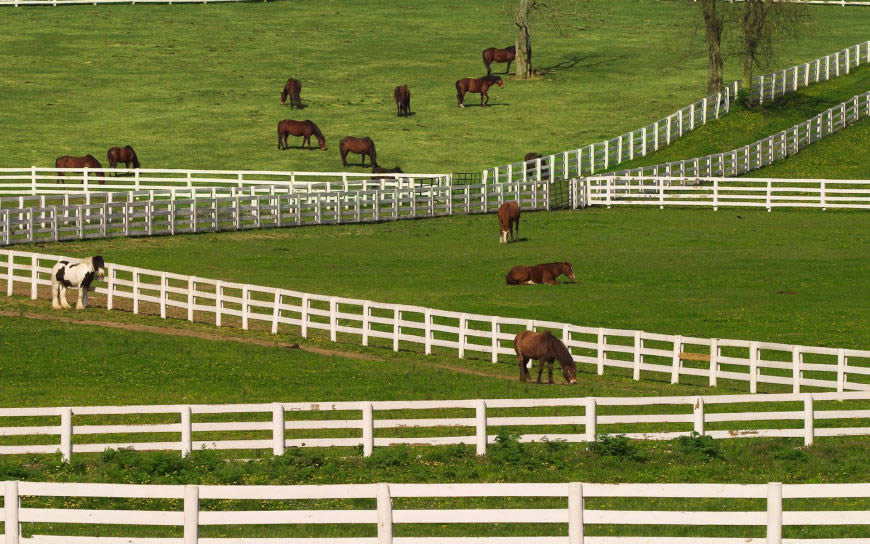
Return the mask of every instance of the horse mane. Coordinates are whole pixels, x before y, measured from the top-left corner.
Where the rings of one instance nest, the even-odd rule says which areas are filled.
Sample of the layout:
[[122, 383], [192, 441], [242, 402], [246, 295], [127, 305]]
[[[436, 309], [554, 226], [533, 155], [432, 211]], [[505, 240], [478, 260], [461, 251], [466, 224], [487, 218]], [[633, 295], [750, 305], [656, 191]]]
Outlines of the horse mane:
[[562, 365], [569, 365], [574, 366], [575, 364], [572, 355], [566, 346], [557, 338], [547, 330], [548, 339], [551, 350]]
[[306, 120], [305, 122], [309, 124], [312, 128], [314, 134], [318, 139], [319, 143], [325, 139], [322, 133], [317, 125], [310, 120]]

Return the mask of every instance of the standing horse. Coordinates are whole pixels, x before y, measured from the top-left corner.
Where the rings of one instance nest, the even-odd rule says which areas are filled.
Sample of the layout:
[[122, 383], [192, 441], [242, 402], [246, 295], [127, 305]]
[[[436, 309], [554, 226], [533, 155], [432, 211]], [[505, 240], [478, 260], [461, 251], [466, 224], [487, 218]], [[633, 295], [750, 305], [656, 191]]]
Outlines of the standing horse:
[[313, 134], [317, 138], [320, 150], [326, 150], [325, 139], [319, 128], [311, 120], [299, 121], [286, 119], [279, 122], [277, 127], [278, 139], [278, 149], [289, 149], [287, 142], [288, 135], [299, 136], [303, 137], [301, 148], [307, 143], [310, 150], [311, 144], [310, 138]]
[[302, 86], [300, 81], [293, 78], [289, 78], [284, 87], [281, 94], [281, 104], [284, 104], [289, 96], [291, 110], [295, 106], [300, 109], [302, 106], [300, 95]]
[[455, 85], [457, 92], [458, 104], [460, 108], [464, 108], [464, 97], [466, 93], [481, 93], [481, 106], [484, 107], [488, 104], [489, 98], [487, 92], [492, 85], [497, 85], [502, 88], [504, 87], [501, 77], [497, 76], [488, 75], [481, 78], [464, 78], [456, 81]]
[[[384, 174], [399, 173], [403, 173], [403, 170], [398, 166], [391, 168], [385, 168], [376, 166], [372, 168], [372, 174]], [[395, 179], [395, 176], [377, 175], [373, 175], [372, 180], [389, 179]]]
[[524, 162], [526, 162], [541, 158], [541, 155], [535, 152], [530, 152], [526, 154], [524, 158]]
[[107, 152], [107, 157], [111, 169], [114, 169], [118, 163], [123, 162], [128, 170], [132, 162], [134, 169], [140, 168], [140, 163], [134, 150], [129, 144], [123, 148], [115, 147], [110, 148]]
[[[509, 201], [503, 203], [498, 210], [498, 219], [500, 227], [500, 232], [499, 243], [507, 243], [509, 233], [512, 240], [516, 240], [518, 236], [520, 216], [520, 207], [516, 201]], [[517, 227], [514, 233], [514, 226]]]
[[[55, 166], [57, 168], [87, 168], [95, 170], [95, 175], [103, 177], [104, 173], [99, 171], [102, 167], [100, 163], [91, 155], [89, 154], [83, 157], [63, 156], [56, 159]], [[58, 172], [58, 176], [57, 183], [64, 183], [63, 177], [65, 173], [61, 172]], [[100, 179], [98, 184], [104, 184], [105, 180]]]
[[516, 49], [513, 45], [503, 49], [492, 47], [485, 49], [482, 54], [483, 62], [487, 71], [487, 75], [491, 74], [490, 64], [493, 62], [507, 62], [507, 66], [505, 74], [509, 74], [510, 64], [515, 60], [516, 54]]
[[541, 379], [545, 361], [548, 365], [549, 384], [553, 384], [553, 362], [558, 358], [563, 375], [567, 382], [571, 384], [576, 384], [576, 365], [570, 352], [562, 342], [548, 331], [539, 333], [526, 330], [517, 334], [514, 340], [514, 348], [517, 355], [520, 369], [520, 382], [526, 382], [531, 378], [526, 365], [532, 360], [539, 360], [537, 383], [541, 383]]
[[95, 278], [101, 281], [105, 275], [105, 264], [102, 256], [95, 256], [71, 265], [68, 261], [62, 260], [55, 264], [51, 272], [52, 309], [71, 308], [66, 298], [66, 292], [68, 288], [79, 288], [78, 298], [76, 309], [82, 309], [87, 306], [88, 290], [96, 290], [90, 285]]
[[403, 85], [394, 87], [394, 97], [397, 107], [398, 117], [410, 115], [410, 100], [411, 96], [407, 85]]
[[538, 284], [545, 283], [549, 285], [556, 285], [560, 283], [555, 278], [562, 274], [565, 275], [573, 281], [576, 281], [572, 265], [568, 262], [554, 262], [529, 266], [517, 266], [511, 269], [506, 276], [506, 283], [509, 285], [532, 284]]
[[361, 166], [365, 166], [365, 156], [369, 155], [372, 168], [377, 167], [376, 151], [374, 142], [368, 137], [359, 138], [347, 136], [341, 139], [340, 144], [340, 152], [343, 167], [348, 167], [346, 157], [349, 152], [361, 154], [362, 158]]

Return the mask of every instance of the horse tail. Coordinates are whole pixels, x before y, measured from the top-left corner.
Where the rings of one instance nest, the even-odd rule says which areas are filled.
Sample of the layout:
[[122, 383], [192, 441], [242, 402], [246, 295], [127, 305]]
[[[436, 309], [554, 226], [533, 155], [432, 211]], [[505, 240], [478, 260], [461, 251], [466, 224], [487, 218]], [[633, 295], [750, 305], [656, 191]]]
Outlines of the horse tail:
[[487, 75], [491, 74], [490, 73], [490, 66], [491, 60], [487, 60], [487, 53], [490, 49], [484, 49], [482, 53], [482, 57], [483, 63], [487, 71]]
[[377, 166], [376, 151], [375, 144], [369, 137], [369, 140], [371, 144], [371, 150], [370, 154], [371, 162], [373, 167]]

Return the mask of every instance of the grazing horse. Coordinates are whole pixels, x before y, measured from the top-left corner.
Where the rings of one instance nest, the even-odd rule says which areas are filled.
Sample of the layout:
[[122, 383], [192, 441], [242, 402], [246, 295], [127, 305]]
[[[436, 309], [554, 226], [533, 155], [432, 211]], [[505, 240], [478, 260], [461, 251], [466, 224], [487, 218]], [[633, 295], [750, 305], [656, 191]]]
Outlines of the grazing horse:
[[509, 46], [509, 47], [502, 49], [491, 47], [484, 50], [482, 54], [483, 62], [487, 71], [487, 75], [491, 74], [490, 64], [493, 62], [507, 62], [506, 74], [509, 73], [510, 64], [515, 60], [516, 54], [516, 50], [515, 46]]
[[[96, 170], [102, 168], [101, 164], [91, 155], [89, 154], [83, 157], [63, 156], [56, 159], [55, 166], [57, 168], [87, 168]], [[64, 172], [58, 172], [58, 176], [57, 183], [64, 183], [63, 177]], [[104, 173], [99, 171], [95, 174], [101, 177]], [[99, 180], [99, 184], [104, 184], [105, 180]]]
[[343, 167], [348, 167], [346, 157], [349, 152], [361, 154], [362, 158], [361, 166], [365, 166], [365, 156], [369, 155], [372, 168], [377, 167], [376, 152], [375, 145], [371, 138], [367, 137], [359, 138], [347, 136], [340, 140], [340, 152]]
[[497, 85], [502, 88], [504, 87], [502, 79], [498, 76], [487, 75], [481, 78], [464, 78], [456, 81], [455, 85], [457, 92], [458, 104], [460, 108], [464, 108], [464, 97], [466, 93], [481, 93], [481, 107], [487, 106], [489, 99], [487, 92], [492, 85]]
[[[520, 216], [520, 207], [516, 201], [509, 201], [503, 203], [498, 210], [498, 219], [500, 227], [500, 232], [499, 243], [507, 243], [509, 233], [512, 240], [515, 240], [518, 235]], [[516, 230], [514, 232], [514, 226], [516, 226]]]
[[319, 128], [311, 120], [299, 121], [286, 119], [279, 122], [277, 127], [278, 139], [278, 149], [289, 149], [287, 142], [288, 135], [299, 136], [303, 137], [302, 148], [307, 142], [309, 150], [311, 147], [311, 143], [310, 139], [313, 134], [317, 138], [320, 150], [326, 150], [325, 139]]
[[[391, 168], [385, 168], [376, 166], [372, 168], [372, 174], [382, 174], [399, 173], [403, 173], [403, 170], [398, 166]], [[373, 175], [372, 178], [373, 180], [386, 179], [395, 179], [395, 176]]]
[[530, 361], [535, 359], [539, 361], [537, 383], [540, 383], [545, 361], [548, 365], [549, 384], [553, 384], [553, 360], [559, 360], [563, 375], [567, 382], [571, 384], [576, 384], [576, 365], [570, 352], [562, 342], [548, 331], [539, 333], [526, 330], [517, 334], [514, 340], [514, 348], [517, 355], [520, 369], [520, 382], [529, 381], [530, 377], [527, 366], [531, 366]]
[[289, 96], [291, 110], [295, 106], [300, 109], [302, 106], [300, 95], [302, 86], [300, 81], [293, 78], [289, 78], [284, 87], [281, 94], [281, 104], [284, 104]]
[[571, 280], [576, 282], [572, 264], [568, 262], [554, 262], [529, 266], [518, 266], [511, 269], [505, 278], [508, 285], [532, 284], [538, 284], [545, 283], [551, 285], [555, 285], [560, 283], [555, 278], [562, 274], [566, 275]]
[[398, 117], [410, 115], [410, 102], [411, 94], [406, 84], [401, 86], [396, 86], [394, 90], [394, 97], [397, 107]]
[[71, 308], [66, 298], [66, 292], [68, 288], [75, 288], [79, 289], [78, 299], [76, 309], [82, 309], [87, 306], [88, 290], [96, 290], [91, 284], [95, 278], [101, 281], [105, 275], [105, 264], [102, 256], [95, 256], [70, 265], [69, 261], [62, 260], [55, 264], [51, 272], [52, 309]]
[[114, 169], [118, 163], [123, 162], [128, 170], [132, 162], [134, 169], [140, 168], [140, 163], [134, 150], [129, 144], [123, 148], [115, 147], [110, 148], [107, 152], [107, 158], [109, 162], [110, 168]]
[[535, 152], [530, 152], [526, 154], [524, 158], [524, 162], [526, 162], [541, 158], [541, 155]]

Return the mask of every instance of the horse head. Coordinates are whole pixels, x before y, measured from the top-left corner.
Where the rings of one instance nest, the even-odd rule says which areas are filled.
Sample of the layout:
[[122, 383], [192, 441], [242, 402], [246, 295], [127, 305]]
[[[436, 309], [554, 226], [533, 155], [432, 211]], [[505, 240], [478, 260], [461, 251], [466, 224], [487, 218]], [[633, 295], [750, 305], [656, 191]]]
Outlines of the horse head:
[[564, 262], [563, 265], [563, 273], [571, 279], [571, 280], [576, 282], [576, 280], [572, 264], [569, 262]]
[[91, 263], [93, 268], [99, 280], [102, 281], [105, 276], [105, 263], [103, 257], [98, 255], [91, 258]]
[[554, 355], [559, 360], [563, 375], [566, 380], [569, 384], [576, 384], [576, 365], [570, 352], [566, 346], [557, 338], [550, 333], [548, 333], [550, 337], [551, 347]]
[[286, 87], [285, 88], [281, 94], [281, 103], [282, 105], [285, 104], [288, 95], [288, 91]]

